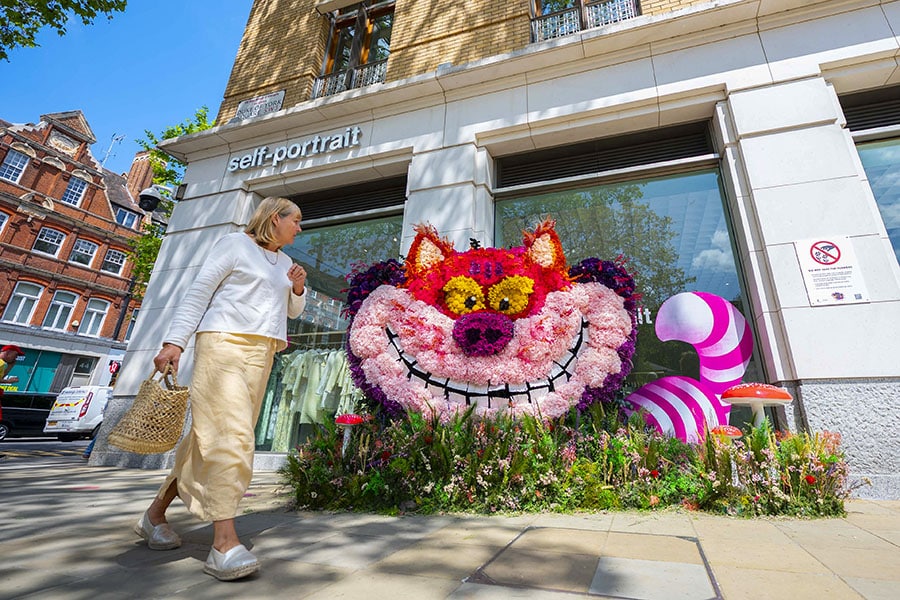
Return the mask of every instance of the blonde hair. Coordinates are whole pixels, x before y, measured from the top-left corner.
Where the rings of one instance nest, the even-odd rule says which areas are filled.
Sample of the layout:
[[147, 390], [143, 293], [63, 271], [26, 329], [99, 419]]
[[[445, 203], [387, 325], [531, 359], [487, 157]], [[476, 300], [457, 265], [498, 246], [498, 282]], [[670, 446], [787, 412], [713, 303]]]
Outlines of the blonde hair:
[[246, 233], [250, 234], [259, 245], [266, 246], [275, 241], [273, 232], [274, 228], [273, 217], [277, 215], [282, 218], [289, 217], [295, 214], [301, 214], [300, 208], [293, 202], [285, 198], [271, 196], [263, 199], [251, 217], [245, 229]]

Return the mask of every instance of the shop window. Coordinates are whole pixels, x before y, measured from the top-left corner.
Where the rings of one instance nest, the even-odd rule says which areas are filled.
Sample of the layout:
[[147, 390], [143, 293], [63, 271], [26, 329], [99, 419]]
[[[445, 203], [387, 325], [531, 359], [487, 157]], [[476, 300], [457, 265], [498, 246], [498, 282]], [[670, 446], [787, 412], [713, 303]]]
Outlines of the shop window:
[[[256, 429], [257, 449], [278, 452], [287, 451], [337, 412], [354, 411], [359, 392], [349, 379], [344, 348], [348, 323], [341, 314], [346, 297], [347, 275], [360, 267], [399, 257], [406, 184], [406, 178], [402, 177], [311, 193], [291, 198], [303, 208], [303, 230], [291, 245], [283, 249], [294, 261], [302, 264], [308, 272], [306, 308], [299, 318], [288, 321], [288, 349], [276, 360]], [[300, 380], [295, 377], [304, 372], [309, 373]]]
[[73, 312], [78, 298], [76, 294], [66, 291], [56, 291], [50, 306], [45, 316], [43, 324], [44, 328], [63, 331], [67, 330]]
[[97, 244], [87, 240], [79, 239], [75, 242], [68, 261], [90, 267], [91, 264], [98, 248]]
[[856, 141], [860, 158], [883, 221], [896, 258], [900, 263], [900, 190], [897, 183], [900, 179], [900, 86], [895, 85], [842, 96], [840, 102], [845, 114], [847, 126]]
[[131, 229], [135, 229], [140, 220], [140, 218], [138, 214], [119, 207], [116, 212], [116, 222]]
[[535, 0], [534, 6], [533, 33], [533, 41], [539, 42], [557, 38], [576, 33], [580, 31], [610, 24], [633, 18], [641, 14], [638, 0]]
[[338, 10], [331, 14], [332, 25], [321, 77], [317, 79], [313, 93], [313, 98], [336, 94], [349, 89], [361, 87], [384, 81], [389, 53], [395, 2], [391, 0], [379, 2], [372, 1], [362, 2], [349, 8]]
[[42, 286], [27, 282], [18, 282], [16, 287], [4, 311], [2, 319], [3, 321], [26, 325], [30, 323], [33, 314], [38, 301], [43, 290]]
[[88, 302], [78, 330], [78, 334], [95, 337], [99, 336], [100, 330], [108, 310], [109, 306], [109, 302], [99, 299], [90, 299]]
[[109, 249], [101, 265], [100, 270], [108, 272], [116, 275], [120, 274], [126, 259], [126, 253], [117, 250]]
[[94, 368], [97, 360], [91, 357], [77, 356], [75, 360], [74, 366], [70, 383], [71, 386], [80, 386], [89, 385]]
[[858, 144], [858, 151], [867, 177], [886, 228], [896, 259], [900, 264], [900, 184], [900, 139], [895, 139]]
[[66, 188], [60, 200], [64, 203], [74, 206], [79, 206], [88, 185], [86, 181], [78, 177], [72, 176], [69, 180]]
[[[590, 256], [610, 260], [620, 258], [635, 278], [638, 291], [642, 296], [638, 311], [638, 340], [633, 369], [622, 391], [623, 397], [641, 385], [668, 375], [682, 375], [699, 380], [699, 363], [696, 352], [689, 344], [676, 341], [662, 342], [657, 339], [654, 328], [655, 317], [660, 306], [667, 298], [684, 291], [701, 291], [713, 293], [731, 302], [750, 320], [749, 308], [744, 296], [733, 249], [719, 173], [713, 165], [674, 175], [636, 177], [629, 180], [606, 183], [601, 180], [590, 185], [498, 198], [495, 208], [495, 246], [521, 245], [522, 230], [530, 229], [547, 216], [553, 218], [570, 266]], [[755, 377], [756, 362], [752, 362], [747, 377]]]
[[39, 252], [56, 257], [66, 237], [64, 233], [53, 229], [45, 227], [41, 229], [33, 246], [33, 250]]
[[10, 181], [14, 183], [18, 183], [24, 170], [28, 163], [29, 158], [26, 154], [10, 149], [6, 155], [2, 164], [0, 164], [0, 178]]

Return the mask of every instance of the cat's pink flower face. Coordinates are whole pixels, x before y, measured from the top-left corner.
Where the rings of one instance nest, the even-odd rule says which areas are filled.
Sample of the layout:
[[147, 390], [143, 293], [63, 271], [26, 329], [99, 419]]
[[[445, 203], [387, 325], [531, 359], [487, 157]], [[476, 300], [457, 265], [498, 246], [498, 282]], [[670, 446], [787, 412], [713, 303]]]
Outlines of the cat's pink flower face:
[[381, 285], [366, 298], [351, 324], [349, 344], [368, 383], [380, 389], [387, 398], [418, 412], [446, 417], [474, 406], [477, 415], [503, 411], [514, 415], [531, 414], [547, 418], [560, 417], [580, 401], [586, 388], [600, 388], [609, 375], [619, 373], [623, 362], [617, 350], [627, 342], [634, 326], [621, 296], [601, 283], [574, 283], [568, 277], [564, 254], [551, 222], [525, 237], [523, 246], [511, 249], [480, 248], [458, 253], [430, 227], [420, 227], [406, 263], [407, 280], [403, 287]]

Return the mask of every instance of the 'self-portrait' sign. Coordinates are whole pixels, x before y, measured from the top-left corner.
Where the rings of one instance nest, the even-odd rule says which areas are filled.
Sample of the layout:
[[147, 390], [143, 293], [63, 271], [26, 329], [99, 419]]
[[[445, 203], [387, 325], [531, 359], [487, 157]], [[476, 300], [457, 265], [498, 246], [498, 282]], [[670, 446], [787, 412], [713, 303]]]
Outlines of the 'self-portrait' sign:
[[271, 148], [267, 146], [260, 146], [242, 155], [233, 157], [229, 161], [227, 169], [230, 172], [269, 166], [276, 167], [284, 161], [331, 152], [360, 145], [361, 128], [357, 126], [348, 127], [342, 132], [329, 135], [318, 135], [291, 143]]

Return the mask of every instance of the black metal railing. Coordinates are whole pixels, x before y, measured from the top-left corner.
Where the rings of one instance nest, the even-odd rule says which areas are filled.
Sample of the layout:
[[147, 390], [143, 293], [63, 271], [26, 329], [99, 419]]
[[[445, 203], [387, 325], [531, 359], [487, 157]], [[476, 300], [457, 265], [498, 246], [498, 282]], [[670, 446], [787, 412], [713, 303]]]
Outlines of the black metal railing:
[[347, 90], [362, 87], [373, 84], [384, 82], [386, 74], [387, 59], [384, 59], [323, 76], [316, 79], [312, 97], [317, 98], [337, 94]]
[[533, 36], [534, 42], [541, 42], [573, 34], [586, 29], [594, 28], [634, 18], [640, 14], [638, 0], [603, 0], [598, 2], [580, 2], [577, 6], [539, 16], [532, 21]]

